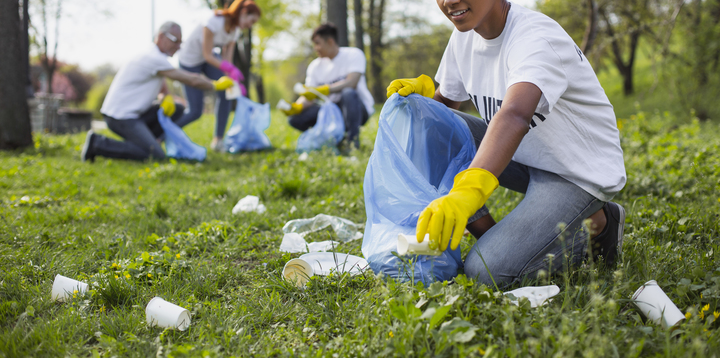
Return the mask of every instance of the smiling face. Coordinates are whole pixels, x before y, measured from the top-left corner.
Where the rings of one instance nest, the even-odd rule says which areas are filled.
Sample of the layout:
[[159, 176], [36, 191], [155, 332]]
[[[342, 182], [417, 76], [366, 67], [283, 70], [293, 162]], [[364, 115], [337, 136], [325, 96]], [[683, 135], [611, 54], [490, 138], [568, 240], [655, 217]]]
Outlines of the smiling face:
[[319, 57], [327, 57], [332, 58], [336, 55], [338, 51], [338, 47], [334, 39], [330, 38], [326, 39], [321, 36], [316, 35], [312, 38], [313, 46], [314, 50], [315, 50]]
[[436, 0], [440, 9], [459, 31], [464, 32], [473, 30], [488, 40], [499, 36], [503, 29], [505, 24], [505, 7], [510, 5], [504, 0]]

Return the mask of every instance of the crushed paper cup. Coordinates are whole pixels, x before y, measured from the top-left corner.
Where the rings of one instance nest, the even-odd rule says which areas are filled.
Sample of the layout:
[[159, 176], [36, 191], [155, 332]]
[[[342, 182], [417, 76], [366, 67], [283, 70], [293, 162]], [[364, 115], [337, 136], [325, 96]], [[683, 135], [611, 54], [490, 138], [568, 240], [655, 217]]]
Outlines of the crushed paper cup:
[[248, 195], [240, 200], [233, 208], [232, 211], [233, 214], [238, 214], [242, 212], [256, 212], [261, 214], [266, 211], [266, 207], [259, 202], [259, 197], [251, 195]]
[[293, 86], [293, 91], [297, 94], [301, 94], [307, 91], [305, 87], [302, 83], [298, 82]]
[[433, 249], [429, 249], [429, 234], [426, 234], [425, 238], [421, 244], [417, 242], [416, 236], [412, 235], [406, 235], [402, 233], [398, 235], [397, 248], [397, 253], [402, 256], [405, 255], [425, 255], [438, 256], [442, 254], [441, 250]]
[[686, 318], [675, 304], [669, 298], [659, 286], [655, 280], [650, 280], [636, 290], [632, 297], [633, 302], [643, 315], [649, 320], [656, 324], [662, 325], [665, 328], [673, 327]]
[[550, 285], [548, 286], [531, 286], [523, 287], [504, 293], [504, 295], [511, 294], [517, 298], [517, 300], [511, 300], [512, 304], [519, 305], [519, 299], [523, 297], [527, 298], [530, 302], [531, 307], [534, 308], [544, 304], [551, 298], [557, 295], [561, 291], [557, 285]]
[[283, 237], [279, 250], [282, 252], [294, 253], [317, 252], [321, 252], [331, 250], [341, 243], [340, 242], [329, 240], [318, 242], [307, 243], [301, 235], [296, 233], [286, 233]]
[[356, 275], [361, 273], [368, 268], [368, 262], [364, 259], [360, 257], [348, 254], [328, 252], [316, 252], [303, 255], [296, 259], [293, 259], [287, 262], [283, 270], [283, 277], [287, 280], [292, 282], [299, 287], [303, 287], [313, 275], [326, 276], [333, 272], [342, 273], [348, 272], [352, 275]]
[[241, 96], [241, 92], [239, 84], [237, 82], [233, 81], [233, 86], [230, 87], [225, 90], [226, 99], [230, 100], [235, 99]]
[[303, 152], [303, 153], [299, 155], [298, 160], [301, 161], [306, 161], [309, 157], [309, 156], [307, 152]]
[[63, 302], [68, 299], [72, 297], [76, 292], [79, 294], [84, 294], [88, 289], [88, 284], [83, 282], [72, 279], [58, 274], [55, 278], [52, 288], [51, 294], [51, 298], [60, 302]]
[[166, 328], [175, 328], [181, 331], [185, 331], [190, 326], [191, 318], [188, 310], [172, 303], [166, 301], [160, 297], [154, 297], [148, 304], [146, 308], [146, 321], [149, 326], [156, 326]]
[[291, 109], [292, 108], [290, 104], [283, 99], [280, 99], [277, 104], [276, 107], [278, 110], [282, 110], [287, 111]]

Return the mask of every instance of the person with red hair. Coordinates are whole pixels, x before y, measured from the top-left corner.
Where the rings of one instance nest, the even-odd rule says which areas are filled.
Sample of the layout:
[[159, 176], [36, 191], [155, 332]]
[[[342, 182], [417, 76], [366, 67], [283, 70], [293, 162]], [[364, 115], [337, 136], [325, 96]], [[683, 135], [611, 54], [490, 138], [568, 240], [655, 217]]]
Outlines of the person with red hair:
[[[225, 74], [238, 83], [244, 79], [243, 75], [239, 69], [232, 64], [233, 52], [233, 47], [239, 38], [240, 30], [250, 29], [261, 17], [261, 10], [253, 0], [234, 0], [230, 5], [220, 10], [216, 10], [206, 23], [195, 28], [179, 52], [179, 62], [182, 69], [196, 73], [202, 73], [213, 80], [219, 78]], [[211, 144], [213, 150], [220, 151], [223, 147], [222, 141], [231, 109], [230, 102], [225, 96], [225, 92], [218, 92], [215, 107], [216, 124], [214, 137]], [[184, 88], [188, 106], [183, 116], [179, 122], [184, 125], [197, 119], [201, 116], [203, 109], [203, 91], [186, 85]], [[213, 53], [216, 47], [220, 48], [220, 54]], [[246, 96], [246, 89], [241, 85], [242, 93]]]

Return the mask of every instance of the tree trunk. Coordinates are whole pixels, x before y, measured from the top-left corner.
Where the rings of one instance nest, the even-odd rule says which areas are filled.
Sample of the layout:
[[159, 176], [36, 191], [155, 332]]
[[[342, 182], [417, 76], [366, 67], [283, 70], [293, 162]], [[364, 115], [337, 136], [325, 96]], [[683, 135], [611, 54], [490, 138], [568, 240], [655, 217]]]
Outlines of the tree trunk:
[[348, 46], [349, 44], [347, 20], [347, 0], [327, 0], [327, 21], [333, 23], [337, 27], [338, 33], [338, 46]]
[[355, 33], [355, 47], [356, 47], [364, 51], [364, 28], [362, 19], [363, 9], [363, 0], [354, 0], [354, 11]]
[[627, 51], [629, 56], [627, 63], [623, 60], [623, 52], [621, 48], [620, 42], [605, 11], [601, 10], [600, 13], [605, 23], [605, 27], [608, 35], [611, 40], [611, 45], [613, 56], [613, 61], [622, 77], [623, 77], [623, 91], [625, 96], [628, 96], [634, 93], [633, 76], [633, 71], [634, 63], [640, 36], [640, 30], [636, 28], [631, 31], [629, 35], [630, 37]]
[[370, 0], [368, 27], [368, 31], [370, 35], [370, 71], [373, 81], [371, 90], [376, 103], [383, 103], [386, 99], [386, 89], [381, 77], [382, 73], [382, 53], [383, 47], [382, 40], [383, 28], [382, 30], [385, 0]]
[[27, 100], [25, 95], [26, 75], [23, 71], [22, 36], [27, 37], [27, 32], [23, 34], [21, 30], [23, 26], [19, 16], [19, 2], [15, 0], [0, 1], [0, 48], [4, 49], [0, 53], [0, 72], [0, 149], [5, 150], [26, 147], [33, 145]]
[[589, 9], [588, 18], [588, 23], [584, 35], [582, 42], [581, 48], [586, 57], [591, 50], [596, 38], [597, 33], [598, 21], [598, 3], [594, 0], [587, 0], [587, 4]]
[[22, 48], [21, 50], [23, 66], [23, 72], [26, 78], [26, 95], [29, 99], [34, 96], [34, 92], [30, 73], [29, 50], [29, 38], [28, 34], [29, 24], [29, 0], [23, 0], [23, 28], [21, 34], [21, 38]]

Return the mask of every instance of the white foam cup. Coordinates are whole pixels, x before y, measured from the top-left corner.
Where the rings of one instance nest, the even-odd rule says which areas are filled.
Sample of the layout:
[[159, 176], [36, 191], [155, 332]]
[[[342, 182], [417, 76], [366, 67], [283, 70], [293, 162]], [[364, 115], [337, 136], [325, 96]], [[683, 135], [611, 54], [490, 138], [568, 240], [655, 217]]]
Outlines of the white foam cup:
[[296, 94], [301, 94], [305, 92], [306, 92], [305, 86], [301, 83], [300, 84], [299, 82], [294, 85], [293, 90]]
[[652, 280], [647, 282], [638, 289], [632, 297], [633, 302], [647, 319], [666, 328], [674, 326], [684, 319], [685, 317], [675, 304], [669, 298], [661, 288], [657, 284], [656, 280]]
[[398, 237], [397, 247], [397, 251], [399, 255], [427, 255], [438, 256], [442, 254], [441, 250], [434, 249], [429, 248], [430, 239], [429, 241], [429, 235], [426, 234], [425, 239], [420, 243], [417, 242], [416, 236], [412, 235], [399, 234]]
[[166, 301], [160, 297], [154, 297], [148, 304], [146, 307], [146, 320], [149, 326], [157, 326], [165, 328], [176, 328], [181, 331], [185, 331], [190, 326], [191, 318], [188, 310], [172, 303]]
[[62, 302], [69, 298], [71, 298], [75, 293], [82, 294], [86, 292], [88, 288], [88, 284], [83, 282], [72, 279], [58, 274], [55, 278], [52, 288], [51, 294], [51, 298], [58, 301]]
[[284, 110], [286, 111], [291, 109], [292, 108], [290, 104], [283, 99], [280, 99], [277, 104], [276, 107], [278, 110]]
[[284, 279], [294, 283], [298, 287], [304, 287], [304, 286], [314, 274], [314, 271], [311, 265], [307, 261], [297, 258], [291, 260], [287, 262], [283, 269], [283, 275]]
[[227, 100], [235, 99], [241, 96], [241, 92], [239, 84], [237, 82], [233, 81], [233, 86], [228, 88], [225, 90], [226, 98]]

